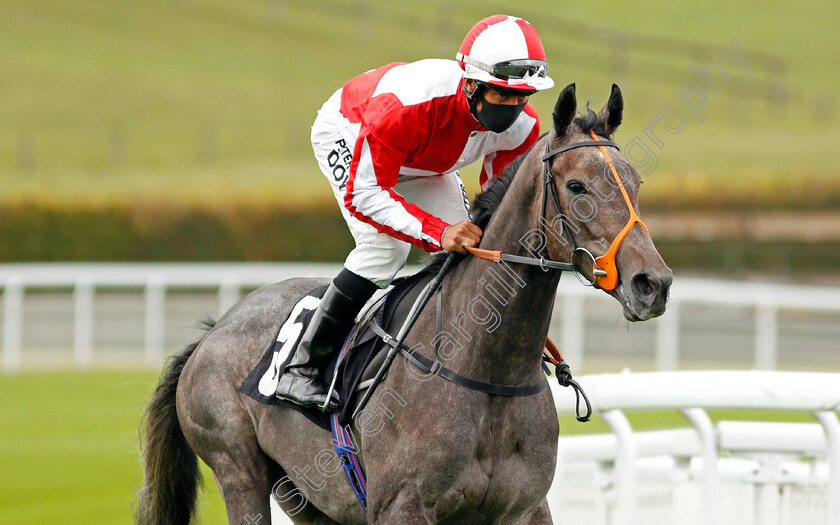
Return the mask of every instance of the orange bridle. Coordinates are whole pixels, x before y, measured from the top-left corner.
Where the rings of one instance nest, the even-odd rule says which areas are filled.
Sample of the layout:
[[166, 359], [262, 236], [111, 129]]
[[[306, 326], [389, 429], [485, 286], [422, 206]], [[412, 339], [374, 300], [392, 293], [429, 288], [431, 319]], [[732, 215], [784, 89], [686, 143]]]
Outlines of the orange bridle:
[[[620, 190], [629, 211], [630, 217], [627, 223], [615, 238], [606, 253], [599, 257], [595, 258], [595, 263], [593, 269], [600, 269], [606, 272], [606, 276], [599, 277], [595, 276], [595, 284], [606, 290], [612, 290], [618, 285], [618, 270], [616, 264], [615, 258], [622, 242], [633, 227], [637, 223], [642, 226], [649, 235], [649, 231], [636, 212], [622, 181], [617, 172], [616, 168], [604, 146], [598, 145], [599, 149], [606, 160], [608, 165], [617, 185]], [[600, 141], [596, 134], [591, 130], [589, 131], [595, 141]]]
[[[607, 151], [605, 146], [618, 147], [616, 143], [599, 139], [595, 133], [590, 130], [593, 141], [584, 141], [570, 144], [550, 151], [551, 138], [547, 140], [546, 151], [543, 157], [544, 171], [543, 217], [545, 215], [549, 198], [561, 218], [562, 233], [572, 245], [572, 262], [566, 263], [549, 260], [547, 254], [539, 258], [516, 256], [498, 251], [488, 250], [465, 246], [468, 252], [477, 257], [497, 262], [501, 261], [540, 266], [543, 270], [556, 269], [564, 271], [573, 271], [579, 275], [574, 262], [575, 256], [579, 251], [593, 260], [593, 280], [583, 284], [596, 285], [605, 290], [614, 290], [618, 283], [618, 271], [615, 258], [624, 239], [636, 223], [640, 224], [650, 236], [647, 228], [635, 211], [629, 196]], [[599, 257], [595, 257], [586, 249], [578, 246], [565, 224], [565, 216], [562, 211], [550, 164], [554, 157], [568, 150], [588, 146], [597, 146], [604, 157], [616, 183], [621, 192], [630, 214], [629, 220], [612, 242], [606, 253]], [[540, 225], [541, 231], [545, 225], [541, 221]]]

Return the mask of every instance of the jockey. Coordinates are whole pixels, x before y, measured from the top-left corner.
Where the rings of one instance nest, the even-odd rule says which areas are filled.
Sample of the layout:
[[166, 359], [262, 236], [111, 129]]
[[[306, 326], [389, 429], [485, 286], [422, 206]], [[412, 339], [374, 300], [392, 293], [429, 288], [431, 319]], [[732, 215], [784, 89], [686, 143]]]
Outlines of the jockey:
[[528, 150], [539, 137], [539, 121], [527, 98], [535, 92], [553, 87], [554, 82], [547, 74], [546, 54], [536, 30], [524, 19], [499, 14], [480, 21], [470, 30], [456, 55], [456, 61], [436, 59], [386, 65], [351, 79], [325, 102], [313, 124], [311, 138], [316, 159], [331, 186], [356, 245], [346, 259], [342, 272], [331, 282], [277, 387], [277, 396], [300, 405], [324, 404], [327, 389], [317, 371], [345, 338], [359, 311], [378, 288], [387, 287], [406, 261], [411, 243], [429, 252], [444, 250], [466, 253], [465, 246], [477, 246], [483, 231], [469, 221], [469, 202], [457, 169], [483, 158], [480, 183], [485, 191], [511, 161]]

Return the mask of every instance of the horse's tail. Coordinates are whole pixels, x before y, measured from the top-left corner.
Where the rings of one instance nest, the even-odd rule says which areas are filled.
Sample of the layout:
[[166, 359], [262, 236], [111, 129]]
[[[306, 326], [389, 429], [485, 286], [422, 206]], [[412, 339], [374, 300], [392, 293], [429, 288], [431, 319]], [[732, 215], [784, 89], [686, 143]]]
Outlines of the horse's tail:
[[[171, 357], [144, 415], [141, 435], [145, 429], [142, 451], [144, 465], [144, 482], [138, 494], [135, 511], [135, 518], [138, 525], [188, 525], [195, 511], [198, 488], [202, 481], [196, 455], [187, 442], [179, 423], [176, 411], [176, 392], [179, 379], [185, 364], [199, 344], [200, 340], [188, 345], [181, 353]], [[213, 327], [214, 321], [204, 321], [207, 330]]]

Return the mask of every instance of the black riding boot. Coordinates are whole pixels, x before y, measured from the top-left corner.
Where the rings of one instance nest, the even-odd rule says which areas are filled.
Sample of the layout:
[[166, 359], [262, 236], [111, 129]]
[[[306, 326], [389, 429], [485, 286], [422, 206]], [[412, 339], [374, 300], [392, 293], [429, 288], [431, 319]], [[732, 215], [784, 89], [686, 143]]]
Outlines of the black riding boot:
[[[373, 283], [345, 269], [333, 280], [315, 311], [311, 321], [299, 344], [291, 361], [285, 368], [278, 385], [275, 395], [299, 405], [324, 405], [329, 385], [321, 380], [320, 370], [331, 358], [343, 342], [354, 323], [355, 317], [377, 288]], [[328, 408], [339, 408], [339, 405], [333, 398]]]

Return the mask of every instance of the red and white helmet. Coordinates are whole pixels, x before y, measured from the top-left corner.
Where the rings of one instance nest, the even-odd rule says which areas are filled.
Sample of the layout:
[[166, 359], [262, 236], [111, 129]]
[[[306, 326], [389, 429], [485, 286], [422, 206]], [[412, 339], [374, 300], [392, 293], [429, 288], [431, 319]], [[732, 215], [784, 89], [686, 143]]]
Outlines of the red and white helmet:
[[524, 19], [506, 15], [494, 15], [480, 21], [470, 30], [455, 57], [465, 72], [465, 77], [496, 86], [517, 90], [534, 91], [549, 89], [554, 86], [554, 82], [547, 74], [548, 67], [545, 52], [541, 41], [534, 27]]

